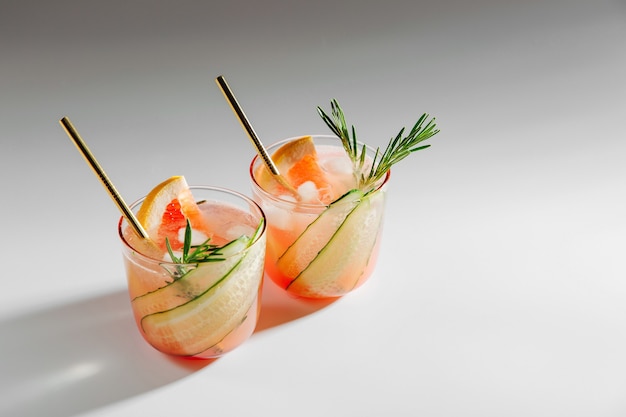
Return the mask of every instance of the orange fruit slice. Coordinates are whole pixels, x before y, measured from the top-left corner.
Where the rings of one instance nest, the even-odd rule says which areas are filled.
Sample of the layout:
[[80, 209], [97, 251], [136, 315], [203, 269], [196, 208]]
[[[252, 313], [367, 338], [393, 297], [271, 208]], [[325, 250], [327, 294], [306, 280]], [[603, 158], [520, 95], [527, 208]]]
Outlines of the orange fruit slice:
[[137, 214], [137, 218], [148, 234], [151, 240], [162, 249], [166, 249], [165, 239], [168, 239], [173, 250], [179, 250], [184, 245], [180, 238], [181, 230], [185, 229], [188, 218], [192, 228], [208, 235], [208, 231], [204, 219], [187, 183], [183, 176], [174, 176], [159, 184], [146, 196]]
[[317, 155], [315, 146], [313, 141], [312, 136], [304, 136], [287, 143], [283, 145], [273, 153], [272, 158], [274, 162], [281, 172], [290, 169], [294, 164], [305, 156], [310, 155], [316, 156]]
[[[329, 185], [324, 172], [319, 165], [318, 161], [317, 152], [313, 141], [312, 136], [304, 136], [287, 143], [283, 145], [272, 154], [272, 159], [280, 173], [284, 175], [288, 182], [296, 189], [301, 185], [309, 181], [313, 182], [319, 191], [320, 198], [327, 193]], [[274, 195], [288, 194], [287, 190], [275, 180], [267, 168], [262, 164], [257, 170], [255, 176], [259, 184], [265, 190]]]
[[286, 175], [289, 182], [296, 188], [308, 181], [310, 181], [314, 183], [318, 189], [326, 187], [328, 184], [325, 174], [318, 164], [317, 157], [316, 155], [306, 154], [299, 160], [288, 170]]
[[[313, 140], [311, 136], [305, 136], [286, 143], [277, 149], [271, 156], [271, 158], [280, 173], [284, 175], [296, 162], [306, 155], [316, 155], [316, 151]], [[255, 177], [259, 185], [265, 190], [274, 195], [286, 194], [288, 190], [274, 179], [274, 177], [262, 162], [255, 172]]]

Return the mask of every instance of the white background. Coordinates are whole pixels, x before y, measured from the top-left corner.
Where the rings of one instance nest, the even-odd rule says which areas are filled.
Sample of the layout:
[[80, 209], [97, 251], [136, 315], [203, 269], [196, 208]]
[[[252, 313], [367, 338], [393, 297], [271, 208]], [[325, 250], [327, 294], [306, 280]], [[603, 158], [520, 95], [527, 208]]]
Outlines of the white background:
[[[292, 416], [626, 416], [626, 139], [626, 4], [623, 0], [331, 1], [79, 1], [3, 1], [0, 5], [0, 164], [1, 191], [0, 406], [1, 416], [255, 415]], [[442, 132], [430, 141], [432, 147], [403, 161], [392, 172], [382, 251], [375, 274], [365, 286], [338, 301], [310, 303], [291, 300], [267, 281], [259, 329], [244, 346], [214, 362], [174, 360], [151, 349], [140, 337], [131, 318], [115, 225], [120, 214], [57, 121], [68, 115], [126, 200], [131, 202], [171, 175], [185, 175], [189, 183], [225, 186], [249, 194], [247, 168], [254, 150], [213, 80], [224, 74], [264, 143], [287, 137], [329, 131], [314, 110], [336, 97], [364, 142], [380, 147], [425, 112], [435, 116]]]

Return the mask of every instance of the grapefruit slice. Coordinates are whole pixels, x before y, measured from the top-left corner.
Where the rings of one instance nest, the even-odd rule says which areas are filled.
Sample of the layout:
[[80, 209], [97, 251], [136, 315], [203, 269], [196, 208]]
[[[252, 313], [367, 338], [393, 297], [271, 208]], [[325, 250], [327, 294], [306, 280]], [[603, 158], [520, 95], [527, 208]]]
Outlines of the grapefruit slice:
[[[329, 184], [325, 174], [318, 162], [318, 157], [312, 136], [304, 136], [286, 143], [277, 149], [272, 155], [272, 159], [277, 168], [285, 177], [292, 186], [297, 189], [304, 184], [310, 182], [314, 184], [318, 191], [319, 200], [323, 201], [325, 196], [328, 195]], [[267, 168], [262, 164], [257, 170], [255, 176], [259, 184], [265, 190], [274, 195], [279, 195], [288, 194], [287, 190], [275, 180]]]
[[137, 218], [144, 228], [153, 242], [161, 249], [165, 249], [165, 239], [168, 239], [173, 250], [179, 250], [183, 245], [180, 236], [186, 225], [187, 218], [193, 229], [210, 236], [210, 232], [207, 227], [199, 208], [186, 181], [183, 176], [173, 176], [156, 186], [145, 198], [137, 214]]
[[325, 174], [322, 170], [318, 163], [316, 155], [309, 154], [305, 155], [299, 160], [295, 162], [287, 172], [287, 177], [290, 183], [296, 188], [308, 181], [313, 182], [317, 188], [325, 188], [328, 184]]
[[287, 170], [306, 155], [310, 155], [317, 156], [316, 150], [312, 136], [304, 136], [286, 143], [279, 148], [273, 153], [272, 158], [274, 162], [280, 170]]

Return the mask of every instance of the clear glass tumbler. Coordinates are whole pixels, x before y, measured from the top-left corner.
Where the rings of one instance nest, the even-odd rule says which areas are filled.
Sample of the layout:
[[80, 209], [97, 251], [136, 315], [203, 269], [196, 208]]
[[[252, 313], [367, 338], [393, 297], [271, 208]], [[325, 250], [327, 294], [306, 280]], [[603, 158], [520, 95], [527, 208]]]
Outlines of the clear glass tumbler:
[[[266, 226], [264, 213], [256, 203], [244, 195], [226, 189], [206, 186], [191, 186], [191, 190], [206, 220], [211, 226], [214, 237], [210, 242], [245, 242], [245, 244], [225, 246], [218, 261], [185, 264], [173, 262], [167, 253], [157, 260], [145, 247], [129, 226], [125, 218], [120, 219], [118, 227], [132, 308], [138, 329], [146, 341], [159, 351], [171, 355], [202, 358], [217, 358], [240, 345], [253, 333], [259, 316], [266, 240]], [[135, 212], [143, 202], [143, 198], [130, 205]]]
[[[268, 177], [260, 157], [253, 158], [250, 167], [253, 198], [262, 207], [268, 221], [266, 262], [265, 267], [267, 275], [279, 286], [295, 296], [310, 298], [330, 298], [343, 296], [363, 284], [370, 276], [376, 263], [380, 243], [389, 172], [369, 191], [358, 190], [352, 165], [339, 138], [334, 136], [314, 135], [312, 139], [315, 145], [318, 164], [329, 187], [335, 190], [326, 201], [308, 202], [297, 201], [292, 195], [276, 192], [277, 188], [274, 180]], [[299, 151], [284, 152], [284, 145], [301, 137], [279, 141], [267, 148], [270, 155], [274, 155], [274, 163], [281, 165], [283, 159], [298, 158]], [[280, 173], [288, 179], [304, 175], [289, 171]], [[311, 192], [312, 184], [304, 184], [298, 189], [306, 194]], [[367, 148], [367, 157], [371, 162], [376, 150]], [[283, 146], [283, 151], [275, 152]]]

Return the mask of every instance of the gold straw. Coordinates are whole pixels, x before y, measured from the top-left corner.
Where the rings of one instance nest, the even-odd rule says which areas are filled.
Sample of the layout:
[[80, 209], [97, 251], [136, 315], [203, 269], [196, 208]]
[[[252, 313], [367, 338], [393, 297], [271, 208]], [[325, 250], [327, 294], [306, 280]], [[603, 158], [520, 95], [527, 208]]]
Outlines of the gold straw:
[[106, 189], [113, 200], [123, 215], [128, 221], [138, 235], [144, 239], [149, 239], [148, 235], [137, 219], [134, 214], [127, 205], [106, 174], [72, 124], [67, 117], [63, 117], [60, 121], [61, 124], [78, 149]]
[[297, 191], [281, 174], [257, 135], [225, 79], [224, 76], [221, 75], [216, 78], [217, 83], [229, 104], [239, 120], [242, 126], [247, 133], [252, 143], [255, 147], [259, 155], [272, 175], [280, 184], [286, 188], [295, 196], [297, 200], [302, 199]]

